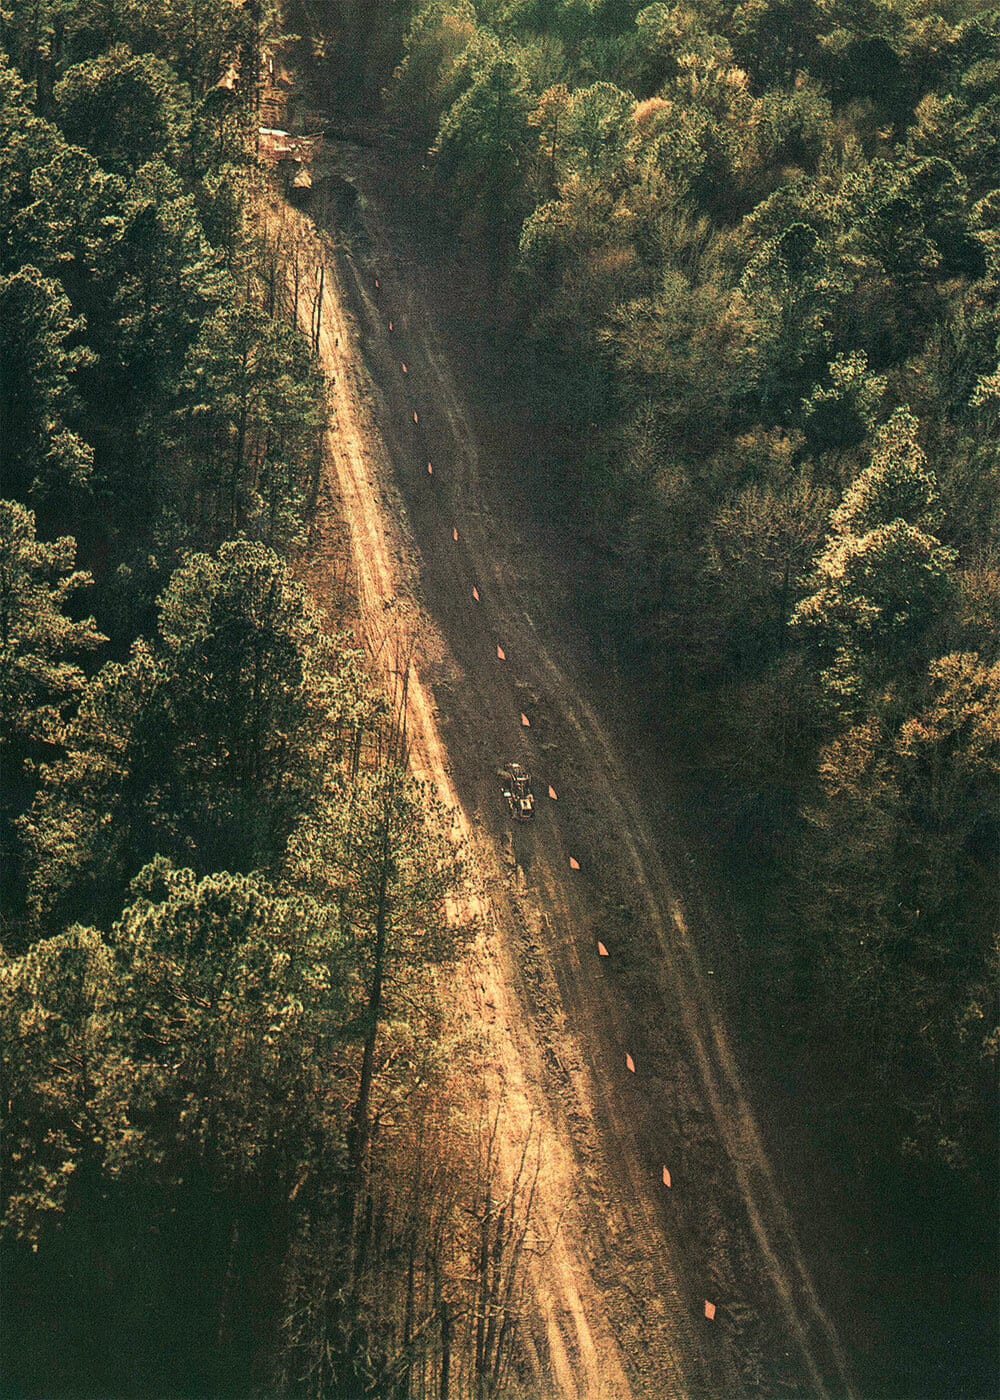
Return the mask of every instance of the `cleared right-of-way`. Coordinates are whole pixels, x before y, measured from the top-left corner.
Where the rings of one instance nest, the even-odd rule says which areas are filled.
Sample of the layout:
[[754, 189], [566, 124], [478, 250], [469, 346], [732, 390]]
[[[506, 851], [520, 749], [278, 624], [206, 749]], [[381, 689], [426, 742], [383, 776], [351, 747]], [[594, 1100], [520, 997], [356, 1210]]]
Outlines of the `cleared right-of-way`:
[[[775, 1179], [695, 936], [698, 914], [671, 867], [684, 853], [666, 849], [569, 645], [553, 634], [538, 586], [548, 562], [530, 556], [538, 542], [512, 533], [418, 271], [380, 212], [378, 165], [347, 150], [344, 164], [365, 199], [362, 253], [315, 242], [328, 267], [319, 349], [333, 388], [330, 465], [354, 551], [361, 601], [373, 638], [391, 616], [413, 645], [412, 736], [416, 764], [459, 811], [488, 933], [479, 960], [470, 969], [470, 1009], [505, 1026], [510, 1085], [525, 1114], [537, 1114], [552, 1144], [546, 1210], [556, 1244], [538, 1267], [538, 1294], [546, 1319], [533, 1327], [540, 1386], [550, 1395], [854, 1394], [844, 1353], [813, 1285]], [[514, 757], [533, 771], [538, 807], [535, 823], [515, 827], [498, 800], [496, 767]]]

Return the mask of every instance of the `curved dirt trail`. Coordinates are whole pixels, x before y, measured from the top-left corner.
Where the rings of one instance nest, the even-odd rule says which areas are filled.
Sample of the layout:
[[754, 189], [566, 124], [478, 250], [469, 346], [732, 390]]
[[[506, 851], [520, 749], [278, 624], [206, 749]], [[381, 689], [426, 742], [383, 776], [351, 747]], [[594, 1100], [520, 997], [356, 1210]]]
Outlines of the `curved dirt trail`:
[[[552, 1245], [535, 1264], [537, 1318], [526, 1339], [542, 1395], [596, 1397], [769, 1394], [854, 1395], [845, 1358], [816, 1294], [778, 1191], [678, 893], [612, 741], [558, 645], [525, 610], [536, 602], [516, 575], [518, 547], [505, 540], [488, 507], [475, 434], [416, 279], [393, 253], [370, 205], [365, 223], [371, 251], [366, 266], [328, 252], [318, 346], [333, 387], [334, 422], [327, 444], [357, 571], [360, 601], [371, 650], [385, 656], [389, 629], [415, 647], [407, 716], [413, 765], [454, 809], [478, 879], [474, 895], [486, 932], [463, 988], [468, 1014], [489, 1024], [501, 1091], [521, 1134], [534, 1122], [545, 1147], [538, 1230]], [[525, 759], [534, 772], [539, 815], [532, 828], [511, 833], [496, 811], [494, 769], [510, 755]], [[705, 1298], [719, 1304], [715, 1323], [701, 1316]], [[667, 1192], [660, 1171], [669, 1163], [675, 1185]], [[608, 960], [597, 955], [598, 936], [611, 948]]]

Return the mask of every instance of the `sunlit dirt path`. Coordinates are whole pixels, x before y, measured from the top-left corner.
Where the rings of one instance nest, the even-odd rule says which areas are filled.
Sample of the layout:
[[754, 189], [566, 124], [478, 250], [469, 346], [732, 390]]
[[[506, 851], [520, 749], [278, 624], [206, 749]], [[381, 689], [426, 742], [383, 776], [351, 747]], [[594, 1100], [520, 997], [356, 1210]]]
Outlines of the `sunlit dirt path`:
[[[474, 875], [468, 896], [485, 930], [458, 989], [468, 1018], [489, 1028], [495, 1094], [505, 1096], [514, 1138], [534, 1127], [544, 1145], [537, 1235], [552, 1246], [534, 1262], [536, 1314], [523, 1339], [542, 1395], [592, 1397], [853, 1394], [844, 1357], [802, 1260], [688, 925], [690, 916], [656, 848], [641, 805], [597, 713], [541, 623], [516, 567], [518, 546], [499, 531], [484, 498], [477, 441], [427, 306], [376, 216], [375, 191], [369, 190], [363, 261], [317, 241], [307, 219], [285, 209], [286, 230], [310, 244], [326, 266], [318, 351], [332, 386], [333, 416], [327, 443], [331, 480], [348, 532], [370, 650], [390, 666], [401, 645], [413, 654], [408, 721], [413, 766], [455, 811]], [[512, 756], [534, 771], [539, 814], [532, 827], [511, 832], [496, 803], [495, 766]], [[669, 1160], [673, 1184], [668, 1193], [660, 1173]], [[714, 1322], [703, 1316], [707, 1299], [718, 1306]], [[598, 937], [611, 946], [607, 960], [597, 954]]]
[[[496, 1072], [493, 1094], [502, 1097], [510, 1134], [509, 1167], [514, 1167], [529, 1128], [539, 1137], [545, 1153], [533, 1231], [545, 1251], [534, 1267], [537, 1317], [523, 1337], [543, 1394], [607, 1398], [644, 1392], [632, 1384], [579, 1248], [580, 1231], [574, 1227], [574, 1163], [566, 1135], [550, 1117], [539, 1084], [544, 1072], [537, 1047], [516, 1032], [526, 1022], [512, 994], [501, 931], [517, 918], [508, 893], [506, 875], [466, 816], [455, 789], [432, 702], [423, 678], [428, 625], [407, 595], [407, 573], [398, 528], [382, 496], [388, 462], [385, 448], [365, 401], [367, 394], [354, 336], [332, 265], [328, 263], [319, 340], [320, 358], [332, 386], [334, 425], [328, 435], [328, 458], [342, 515], [348, 525], [361, 612], [370, 652], [391, 667], [403, 646], [411, 663], [407, 702], [407, 725], [411, 765], [416, 775], [430, 782], [451, 809], [477, 874], [468, 892], [468, 902], [486, 932], [457, 991], [473, 1021], [489, 1027]], [[676, 1360], [671, 1354], [652, 1394], [685, 1395]]]

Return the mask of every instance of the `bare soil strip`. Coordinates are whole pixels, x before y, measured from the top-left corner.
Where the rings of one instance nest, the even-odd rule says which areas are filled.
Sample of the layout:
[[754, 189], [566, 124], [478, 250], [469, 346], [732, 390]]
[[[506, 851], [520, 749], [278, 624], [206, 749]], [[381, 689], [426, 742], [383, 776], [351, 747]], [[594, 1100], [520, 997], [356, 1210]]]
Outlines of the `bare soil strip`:
[[[692, 917], [656, 847], [643, 806], [599, 717], [554, 640], [531, 617], [536, 602], [518, 576], [517, 555], [487, 509], [476, 439], [426, 302], [377, 221], [373, 191], [367, 190], [368, 267], [316, 236], [305, 216], [285, 210], [286, 229], [313, 245], [327, 268], [318, 348], [332, 385], [333, 423], [327, 438], [331, 478], [350, 537], [368, 646], [388, 664], [401, 647], [413, 653], [408, 722], [414, 767], [454, 810], [474, 878], [470, 896], [484, 930], [459, 989], [468, 1018], [487, 1027], [494, 1071], [491, 1092], [505, 1094], [515, 1138], [534, 1126], [545, 1145], [537, 1233], [550, 1246], [534, 1260], [537, 1318], [526, 1321], [526, 1347], [541, 1395], [592, 1397], [738, 1396], [748, 1394], [854, 1395], [846, 1361], [801, 1257], [689, 927]], [[496, 808], [495, 768], [513, 756], [533, 769], [539, 814], [532, 826], [511, 832]], [[668, 1160], [675, 1186], [667, 1193], [660, 1176]], [[706, 1298], [719, 1306], [714, 1323], [702, 1316]], [[607, 961], [596, 956], [598, 936], [611, 948]], [[559, 803], [544, 796], [552, 781]]]

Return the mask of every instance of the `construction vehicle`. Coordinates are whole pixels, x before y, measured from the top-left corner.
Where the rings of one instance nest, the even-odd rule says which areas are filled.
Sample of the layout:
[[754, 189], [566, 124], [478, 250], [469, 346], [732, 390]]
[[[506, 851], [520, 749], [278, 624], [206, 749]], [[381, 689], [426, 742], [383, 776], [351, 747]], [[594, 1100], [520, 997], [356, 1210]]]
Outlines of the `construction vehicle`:
[[509, 762], [506, 767], [498, 771], [503, 797], [507, 804], [514, 819], [521, 822], [530, 821], [534, 816], [535, 807], [531, 784], [531, 774], [517, 762]]

